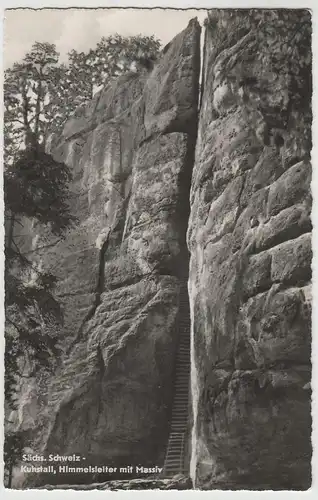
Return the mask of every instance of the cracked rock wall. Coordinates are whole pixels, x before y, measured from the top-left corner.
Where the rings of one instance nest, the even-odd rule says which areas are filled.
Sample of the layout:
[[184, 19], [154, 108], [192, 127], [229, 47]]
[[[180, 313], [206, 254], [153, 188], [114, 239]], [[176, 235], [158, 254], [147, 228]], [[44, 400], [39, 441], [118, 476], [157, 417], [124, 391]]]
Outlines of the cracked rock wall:
[[191, 253], [189, 284], [192, 317], [194, 429], [192, 457], [192, 474], [198, 488], [243, 489], [306, 489], [310, 486], [311, 434], [310, 400], [311, 298], [311, 200], [310, 191], [311, 65], [310, 12], [302, 10], [211, 10], [209, 14], [205, 37], [203, 87], [196, 154], [191, 190], [191, 212], [187, 239]]
[[[73, 171], [71, 206], [80, 223], [67, 233], [65, 239], [40, 251], [44, 238], [37, 238], [37, 258], [59, 278], [57, 294], [63, 305], [65, 324], [62, 334], [65, 355], [50, 384], [46, 400], [33, 427], [41, 428], [34, 451], [64, 455], [78, 453], [86, 458], [84, 464], [120, 466], [141, 464], [145, 466], [163, 464], [172, 402], [174, 360], [178, 336], [180, 291], [187, 285], [189, 256], [186, 244], [186, 234], [189, 212], [189, 194], [197, 129], [199, 72], [200, 26], [195, 18], [165, 49], [151, 72], [129, 73], [108, 84], [87, 107], [79, 109], [65, 127], [60, 137], [51, 137], [50, 151], [57, 160], [65, 161]], [[62, 474], [55, 482], [72, 484], [108, 478]], [[37, 484], [51, 483], [52, 477], [38, 474], [34, 480]]]

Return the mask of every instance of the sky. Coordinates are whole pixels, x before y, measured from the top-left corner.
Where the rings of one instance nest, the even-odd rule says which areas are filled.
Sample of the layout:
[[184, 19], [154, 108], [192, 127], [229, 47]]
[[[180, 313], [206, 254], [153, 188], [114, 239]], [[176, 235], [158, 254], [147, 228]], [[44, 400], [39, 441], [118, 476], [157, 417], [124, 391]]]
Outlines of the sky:
[[113, 9], [103, 8], [99, 9], [41, 9], [37, 10], [27, 9], [6, 9], [4, 19], [4, 64], [5, 68], [22, 59], [35, 41], [55, 43], [60, 55], [61, 62], [66, 62], [67, 54], [70, 50], [84, 51], [95, 46], [102, 36], [107, 36], [117, 32], [123, 36], [127, 36], [140, 34], [145, 35], [154, 35], [161, 40], [163, 45], [169, 42], [175, 35], [186, 27], [190, 19], [196, 16], [201, 24], [206, 16], [206, 10], [148, 9]]

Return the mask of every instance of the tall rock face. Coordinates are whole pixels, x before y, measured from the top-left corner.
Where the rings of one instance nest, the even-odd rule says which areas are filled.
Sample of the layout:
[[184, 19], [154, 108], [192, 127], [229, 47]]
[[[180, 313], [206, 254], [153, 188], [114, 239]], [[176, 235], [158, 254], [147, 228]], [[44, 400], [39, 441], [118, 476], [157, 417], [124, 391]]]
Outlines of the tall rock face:
[[310, 392], [311, 357], [311, 246], [310, 193], [311, 171], [309, 160], [311, 145], [311, 29], [309, 12], [300, 10], [214, 10], [209, 12], [205, 38], [201, 106], [195, 164], [191, 189], [191, 211], [188, 233], [188, 241], [191, 254], [189, 284], [192, 319], [192, 380], [194, 425], [191, 469], [197, 488], [254, 489], [306, 489], [310, 487], [311, 435]]
[[[57, 296], [62, 303], [64, 312], [63, 345], [64, 357], [50, 384], [44, 405], [34, 426], [42, 429], [33, 451], [63, 455], [77, 454], [84, 457], [80, 464], [121, 466], [132, 465], [162, 465], [168, 437], [179, 321], [184, 312], [178, 298], [187, 286], [189, 257], [186, 242], [186, 233], [189, 214], [189, 194], [197, 129], [199, 72], [200, 68], [200, 26], [195, 18], [163, 51], [152, 72], [129, 73], [108, 84], [87, 107], [80, 109], [66, 125], [60, 137], [51, 137], [50, 151], [56, 160], [67, 162], [73, 173], [70, 205], [79, 223], [67, 232], [65, 239], [40, 249], [43, 244], [43, 234], [35, 240], [35, 252], [43, 268], [49, 268], [58, 278]], [[77, 475], [56, 475], [56, 483], [71, 484], [106, 479], [108, 475], [97, 478], [89, 474]], [[37, 474], [36, 484], [50, 483], [53, 477]]]

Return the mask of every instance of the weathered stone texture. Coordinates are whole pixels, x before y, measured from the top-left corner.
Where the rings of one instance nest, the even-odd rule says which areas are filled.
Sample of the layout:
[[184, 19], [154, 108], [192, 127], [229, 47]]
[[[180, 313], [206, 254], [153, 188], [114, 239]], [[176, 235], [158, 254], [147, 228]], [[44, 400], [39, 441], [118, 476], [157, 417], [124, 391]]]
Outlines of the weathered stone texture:
[[[186, 29], [175, 38], [164, 51], [151, 73], [129, 74], [114, 80], [98, 93], [87, 107], [80, 109], [66, 125], [60, 137], [51, 137], [50, 146], [53, 157], [69, 164], [74, 175], [70, 203], [73, 213], [78, 217], [78, 224], [67, 232], [65, 239], [41, 250], [44, 239], [43, 229], [37, 244], [37, 258], [58, 277], [57, 295], [63, 304], [65, 322], [61, 342], [65, 354], [49, 387], [46, 405], [39, 416], [41, 432], [35, 445], [35, 452], [67, 454], [79, 453], [87, 459], [82, 463], [121, 465], [154, 465], [163, 463], [173, 394], [174, 359], [178, 337], [180, 289], [185, 287], [188, 274], [188, 252], [186, 244], [186, 232], [189, 209], [188, 199], [194, 155], [197, 125], [200, 38], [200, 24], [193, 19]], [[86, 474], [82, 478], [64, 474], [56, 478], [56, 483], [92, 482], [93, 478]], [[37, 476], [35, 484], [51, 482], [54, 478]]]
[[198, 488], [253, 489], [307, 489], [310, 485], [311, 444], [310, 385], [311, 372], [310, 359], [311, 332], [310, 297], [311, 263], [310, 180], [311, 77], [310, 16], [308, 11], [240, 10], [212, 10], [209, 14], [205, 37], [203, 87], [196, 154], [191, 190], [191, 210], [188, 233], [188, 240], [191, 253], [189, 285], [192, 314], [192, 329], [197, 392], [194, 396], [195, 426], [192, 455], [192, 473]]

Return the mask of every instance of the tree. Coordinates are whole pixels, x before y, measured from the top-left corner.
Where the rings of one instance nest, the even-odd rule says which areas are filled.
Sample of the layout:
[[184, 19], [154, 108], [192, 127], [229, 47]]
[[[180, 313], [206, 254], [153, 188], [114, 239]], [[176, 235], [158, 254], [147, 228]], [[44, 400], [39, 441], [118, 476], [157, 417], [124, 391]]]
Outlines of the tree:
[[59, 55], [54, 44], [36, 42], [21, 62], [14, 64], [12, 68], [5, 71], [4, 92], [4, 105], [5, 138], [4, 142], [6, 162], [11, 162], [16, 152], [35, 142], [44, 146], [49, 133], [60, 131], [67, 119], [75, 112], [76, 108], [85, 104], [91, 100], [95, 92], [111, 78], [118, 76], [130, 70], [134, 70], [140, 64], [146, 66], [157, 58], [161, 42], [153, 36], [149, 37], [141, 35], [126, 37], [116, 34], [108, 37], [103, 37], [94, 49], [83, 52], [72, 51], [68, 54], [69, 59], [67, 64], [59, 64]]
[[91, 100], [96, 92], [111, 79], [132, 70], [136, 71], [141, 66], [150, 67], [159, 55], [160, 41], [153, 36], [149, 37], [140, 35], [127, 37], [116, 34], [108, 37], [103, 37], [97, 45], [95, 49], [91, 49], [86, 52], [79, 52], [72, 50], [69, 54], [69, 64], [55, 69], [50, 90], [50, 115], [55, 117], [50, 122], [54, 124], [54, 130], [59, 131], [67, 119], [74, 113], [77, 108], [86, 104]]
[[134, 63], [138, 63], [147, 60], [155, 61], [158, 57], [160, 46], [160, 41], [153, 36], [144, 36], [140, 35], [127, 37], [123, 37], [118, 34], [107, 37], [103, 37], [96, 47], [95, 54], [94, 64], [96, 84], [101, 86], [105, 80], [110, 77], [118, 76], [128, 71], [133, 69]]
[[21, 451], [26, 444], [26, 437], [25, 433], [11, 425], [7, 418], [11, 411], [17, 409], [17, 395], [19, 382], [23, 378], [32, 378], [42, 370], [51, 371], [59, 354], [57, 332], [63, 321], [61, 308], [54, 296], [54, 289], [57, 279], [49, 272], [45, 272], [22, 253], [13, 230], [17, 224], [23, 225], [23, 218], [28, 217], [50, 228], [52, 233], [62, 237], [66, 228], [75, 221], [70, 212], [67, 202], [68, 186], [71, 176], [68, 168], [65, 164], [57, 162], [48, 154], [44, 152], [42, 145], [28, 143], [27, 148], [16, 153], [12, 164], [7, 164], [4, 173], [5, 223], [5, 339], [6, 343], [5, 354], [5, 392], [6, 414], [5, 451], [7, 485], [11, 484], [13, 467], [21, 457]]
[[15, 63], [12, 68], [5, 71], [4, 86], [4, 106], [5, 138], [4, 142], [5, 150], [5, 159], [6, 163], [12, 163], [14, 155], [17, 151], [23, 149], [28, 145], [33, 145], [41, 143], [45, 139], [51, 116], [47, 113], [49, 109], [51, 81], [57, 64], [59, 56], [53, 44], [36, 42], [33, 46], [31, 51], [27, 54], [21, 63]]
[[4, 451], [3, 449], [5, 466], [4, 477], [7, 488], [11, 488], [12, 484], [12, 477], [13, 469], [16, 463], [20, 460], [26, 440], [25, 434], [22, 430], [17, 432], [5, 432]]

